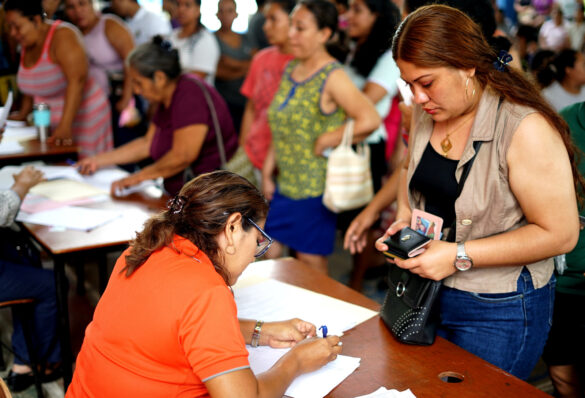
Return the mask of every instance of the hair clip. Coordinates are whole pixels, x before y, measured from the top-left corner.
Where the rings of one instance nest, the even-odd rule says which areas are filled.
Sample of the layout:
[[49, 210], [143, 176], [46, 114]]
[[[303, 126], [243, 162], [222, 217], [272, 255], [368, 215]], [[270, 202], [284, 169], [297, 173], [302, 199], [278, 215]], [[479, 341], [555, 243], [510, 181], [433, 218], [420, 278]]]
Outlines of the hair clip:
[[187, 198], [183, 196], [175, 196], [175, 197], [171, 199], [167, 202], [167, 206], [169, 210], [170, 211], [174, 214], [176, 214], [181, 213], [187, 200]]
[[157, 35], [152, 39], [153, 44], [157, 45], [158, 46], [162, 49], [168, 52], [172, 51], [173, 48], [171, 43], [167, 40], [165, 40], [162, 36], [158, 35]]
[[513, 58], [508, 52], [504, 50], [500, 50], [500, 51], [496, 59], [493, 63], [494, 66], [498, 71], [503, 72], [506, 70], [506, 66], [511, 62]]

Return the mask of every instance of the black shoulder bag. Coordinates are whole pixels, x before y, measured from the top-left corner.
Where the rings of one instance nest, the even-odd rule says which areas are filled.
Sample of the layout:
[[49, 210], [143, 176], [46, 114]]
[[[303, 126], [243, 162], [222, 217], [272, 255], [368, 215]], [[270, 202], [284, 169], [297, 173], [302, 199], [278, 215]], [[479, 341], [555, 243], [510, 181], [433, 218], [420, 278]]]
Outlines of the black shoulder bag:
[[[388, 276], [389, 288], [380, 312], [380, 316], [388, 328], [398, 341], [409, 344], [422, 345], [428, 345], [433, 344], [439, 322], [439, 313], [436, 301], [443, 281], [436, 281], [424, 278], [407, 270], [391, 264]], [[482, 142], [477, 140], [473, 145], [475, 153], [465, 166], [458, 185], [457, 197], [459, 197], [472, 165]], [[455, 242], [456, 222], [455, 219], [448, 233], [447, 241]]]

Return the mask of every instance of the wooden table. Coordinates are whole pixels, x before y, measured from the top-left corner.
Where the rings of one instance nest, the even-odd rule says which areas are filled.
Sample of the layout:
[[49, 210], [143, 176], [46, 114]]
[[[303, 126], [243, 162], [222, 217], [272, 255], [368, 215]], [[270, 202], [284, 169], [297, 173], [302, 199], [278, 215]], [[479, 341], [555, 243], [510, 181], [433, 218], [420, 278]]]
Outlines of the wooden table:
[[68, 159], [76, 160], [79, 149], [79, 146], [58, 146], [54, 144], [42, 143], [37, 139], [33, 140], [19, 142], [24, 148], [23, 152], [8, 154], [0, 154], [0, 165], [17, 164], [28, 161], [37, 160], [43, 160], [52, 162], [61, 161]]
[[[327, 398], [352, 398], [370, 393], [382, 386], [402, 391], [409, 388], [417, 398], [432, 397], [550, 397], [546, 393], [490, 364], [474, 355], [439, 337], [432, 346], [412, 346], [399, 343], [392, 336], [379, 317], [377, 316], [346, 332], [342, 338], [343, 344], [343, 354], [362, 358], [359, 368], [329, 394]], [[296, 260], [290, 258], [252, 263], [245, 271], [245, 275], [257, 275], [275, 279], [378, 311], [379, 304], [326, 276], [318, 273]], [[451, 383], [441, 380], [441, 375], [446, 379], [449, 374], [463, 379], [458, 383]]]
[[160, 211], [165, 205], [167, 197], [156, 198], [145, 193], [134, 193], [125, 198], [117, 199], [111, 198], [106, 201], [83, 206], [104, 209], [124, 210], [127, 214], [133, 214], [134, 222], [129, 223], [127, 218], [116, 219], [106, 224], [88, 232], [71, 230], [55, 231], [49, 227], [35, 224], [23, 223], [24, 227], [31, 235], [53, 258], [57, 295], [57, 302], [59, 313], [59, 330], [61, 345], [65, 391], [71, 380], [73, 359], [72, 353], [68, 303], [68, 285], [65, 273], [65, 264], [80, 258], [88, 258], [95, 259], [98, 263], [100, 287], [100, 294], [104, 291], [108, 277], [107, 273], [106, 254], [111, 251], [124, 249], [130, 240], [134, 238], [136, 230], [141, 230], [141, 221], [151, 214]]

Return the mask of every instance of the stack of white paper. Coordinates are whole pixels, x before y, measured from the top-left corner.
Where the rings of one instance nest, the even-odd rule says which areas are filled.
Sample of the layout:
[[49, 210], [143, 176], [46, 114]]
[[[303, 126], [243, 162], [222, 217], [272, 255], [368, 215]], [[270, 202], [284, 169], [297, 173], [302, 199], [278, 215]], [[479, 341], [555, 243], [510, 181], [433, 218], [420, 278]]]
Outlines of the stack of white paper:
[[19, 142], [13, 141], [8, 141], [2, 140], [2, 142], [0, 142], [0, 155], [5, 155], [24, 152], [24, 148]]
[[[285, 395], [295, 398], [321, 398], [325, 396], [360, 366], [360, 358], [339, 355], [336, 360], [329, 363], [317, 371], [301, 375], [295, 379], [285, 392]], [[255, 348], [249, 347], [249, 359], [252, 372], [257, 375], [266, 371], [272, 367], [289, 349], [274, 349], [264, 346]]]
[[317, 326], [326, 325], [330, 334], [341, 335], [346, 331], [378, 314], [372, 310], [275, 280], [267, 280], [244, 287], [239, 287], [246, 284], [246, 278], [242, 277], [240, 281], [234, 286], [234, 294], [238, 309], [238, 317], [245, 319], [261, 319], [265, 321], [277, 321], [295, 318], [300, 318]]

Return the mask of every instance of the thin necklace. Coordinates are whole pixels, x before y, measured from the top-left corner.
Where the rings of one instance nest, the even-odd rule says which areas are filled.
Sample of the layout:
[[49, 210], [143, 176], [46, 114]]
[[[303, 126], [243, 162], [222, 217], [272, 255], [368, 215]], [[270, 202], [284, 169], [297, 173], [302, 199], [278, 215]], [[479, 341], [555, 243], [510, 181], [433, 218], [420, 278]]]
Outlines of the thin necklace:
[[[440, 142], [441, 148], [443, 152], [443, 156], [446, 157], [448, 156], [448, 152], [452, 149], [453, 146], [449, 136], [451, 136], [460, 130], [461, 127], [466, 124], [469, 119], [469, 117], [459, 124], [455, 129], [454, 128], [451, 132], [447, 132], [445, 138]], [[449, 122], [446, 123], [449, 124]], [[448, 125], [447, 128], [448, 130]]]

